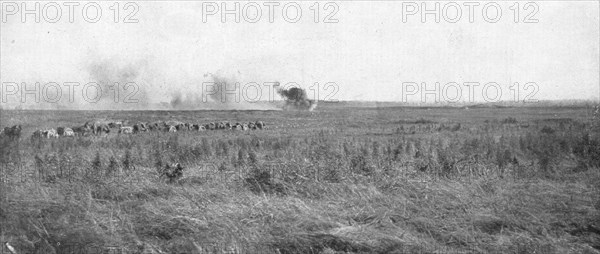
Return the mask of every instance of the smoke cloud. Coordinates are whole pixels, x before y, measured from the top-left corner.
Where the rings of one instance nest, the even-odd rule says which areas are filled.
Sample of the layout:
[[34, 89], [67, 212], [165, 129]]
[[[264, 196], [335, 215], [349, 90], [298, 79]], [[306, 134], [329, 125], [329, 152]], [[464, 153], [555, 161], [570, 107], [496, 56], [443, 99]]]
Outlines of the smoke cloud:
[[308, 99], [306, 91], [303, 89], [294, 87], [287, 89], [278, 89], [278, 93], [284, 98], [285, 102], [284, 110], [306, 110], [311, 111], [315, 109], [317, 105], [316, 101]]
[[149, 77], [146, 71], [148, 66], [147, 61], [141, 60], [135, 63], [128, 62], [124, 64], [119, 62], [114, 59], [103, 59], [90, 62], [86, 69], [90, 77], [90, 81], [98, 84], [101, 89], [101, 93], [100, 100], [96, 103], [100, 108], [136, 109], [145, 109], [150, 103], [148, 96], [148, 89], [150, 85], [147, 81]]
[[[17, 109], [91, 110], [281, 110], [274, 102], [265, 100], [268, 90], [259, 91], [261, 99], [255, 102], [245, 98], [255, 98], [254, 94], [244, 96], [244, 93], [254, 93], [252, 89], [243, 90], [238, 84], [246, 84], [251, 82], [262, 83], [259, 79], [253, 76], [242, 76], [239, 71], [229, 71], [219, 70], [205, 74], [201, 71], [183, 70], [163, 65], [152, 56], [127, 57], [121, 56], [106, 57], [91, 52], [83, 59], [63, 73], [60, 79], [47, 75], [40, 75], [29, 80], [16, 80], [12, 83], [18, 89], [18, 93], [7, 96], [7, 102], [0, 103], [2, 108]], [[22, 101], [20, 82], [25, 82], [30, 90], [34, 88], [35, 82], [39, 82], [38, 91], [44, 92], [44, 96], [27, 95], [23, 97], [27, 100]], [[54, 81], [61, 90], [52, 89], [42, 90], [43, 85]], [[211, 83], [214, 89], [208, 93], [202, 88], [204, 83]], [[64, 83], [76, 83], [72, 95]], [[44, 98], [60, 98], [56, 101], [50, 101]], [[256, 75], [253, 70], [251, 75]]]
[[[171, 94], [170, 104], [171, 109], [184, 110], [208, 109], [211, 110], [281, 110], [273, 104], [267, 101], [250, 102], [245, 100], [241, 86], [241, 73], [238, 71], [232, 73], [221, 70], [212, 73], [207, 73], [203, 74], [202, 79], [197, 81], [186, 90], [182, 91], [176, 91]], [[204, 89], [203, 84], [211, 89]]]

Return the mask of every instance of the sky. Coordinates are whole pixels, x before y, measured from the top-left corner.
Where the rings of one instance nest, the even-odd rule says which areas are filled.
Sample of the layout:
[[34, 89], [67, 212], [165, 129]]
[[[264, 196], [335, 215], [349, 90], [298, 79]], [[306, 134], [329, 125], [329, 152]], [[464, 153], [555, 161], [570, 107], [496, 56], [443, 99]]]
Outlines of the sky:
[[[435, 2], [357, 1], [327, 2], [239, 2], [240, 8], [235, 11], [235, 2], [209, 2], [169, 1], [133, 2], [127, 7], [124, 2], [83, 2], [74, 7], [72, 23], [69, 19], [69, 8], [63, 1], [49, 7], [47, 2], [40, 2], [40, 23], [35, 22], [35, 14], [29, 14], [22, 20], [24, 6], [36, 14], [34, 2], [2, 2], [0, 28], [0, 72], [2, 105], [24, 104], [20, 95], [22, 82], [35, 88], [35, 81], [43, 85], [53, 82], [63, 88], [61, 100], [65, 100], [66, 82], [81, 83], [74, 92], [74, 101], [83, 101], [81, 89], [90, 82], [105, 83], [133, 83], [139, 88], [134, 97], [148, 103], [172, 102], [175, 96], [196, 102], [212, 91], [210, 85], [216, 78], [240, 83], [240, 100], [254, 99], [258, 93], [260, 100], [277, 99], [270, 92], [272, 82], [306, 88], [309, 97], [324, 100], [344, 100], [420, 102], [462, 102], [466, 101], [598, 99], [600, 92], [600, 38], [599, 5], [597, 1], [539, 1], [531, 4], [500, 1], [487, 6], [487, 12], [483, 12], [484, 1], [473, 7], [473, 21], [469, 20], [470, 8], [463, 2], [439, 2], [440, 21], [436, 23], [434, 14], [426, 14], [422, 20], [423, 7], [435, 13]], [[102, 83], [101, 101], [113, 101], [114, 94]], [[222, 21], [223, 7], [231, 13], [239, 13], [241, 21], [235, 22], [235, 14], [226, 14]], [[93, 24], [96, 4], [102, 13]], [[128, 91], [122, 90], [117, 100], [123, 100]], [[256, 9], [262, 14], [254, 24]], [[302, 11], [301, 16], [296, 17], [296, 7]], [[25, 96], [26, 104], [35, 99]], [[87, 17], [82, 13], [87, 3]], [[462, 15], [455, 19], [458, 9]], [[55, 16], [58, 8], [62, 16]], [[496, 8], [502, 13], [497, 17]]]

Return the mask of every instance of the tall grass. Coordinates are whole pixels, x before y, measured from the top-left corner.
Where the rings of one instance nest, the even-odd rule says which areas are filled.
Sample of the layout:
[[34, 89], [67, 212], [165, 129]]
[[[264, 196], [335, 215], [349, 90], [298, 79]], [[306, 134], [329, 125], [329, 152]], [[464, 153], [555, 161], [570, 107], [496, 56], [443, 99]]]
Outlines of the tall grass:
[[[589, 123], [573, 120], [550, 121], [509, 118], [492, 121], [438, 122], [433, 119], [420, 118], [378, 128], [321, 128], [314, 132], [283, 135], [274, 130], [241, 133], [207, 132], [150, 133], [68, 138], [56, 140], [0, 140], [3, 148], [0, 154], [2, 185], [0, 216], [2, 220], [1, 237], [23, 252], [58, 253], [69, 248], [100, 249], [119, 248], [130, 253], [311, 253], [386, 253], [452, 251], [510, 253], [598, 253], [597, 236], [593, 232], [598, 226], [600, 186], [600, 135], [589, 128]], [[184, 164], [184, 176], [173, 184], [160, 176], [160, 172], [168, 163]]]

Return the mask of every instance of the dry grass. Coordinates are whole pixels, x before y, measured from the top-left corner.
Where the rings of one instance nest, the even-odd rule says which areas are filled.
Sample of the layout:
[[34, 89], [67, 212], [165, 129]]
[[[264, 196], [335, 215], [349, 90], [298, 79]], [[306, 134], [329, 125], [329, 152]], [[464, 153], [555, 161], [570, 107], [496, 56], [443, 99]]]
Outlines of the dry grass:
[[[455, 119], [447, 112], [433, 112], [450, 118], [441, 123], [432, 116], [419, 116], [411, 120], [399, 119], [394, 110], [325, 112], [289, 117], [280, 111], [264, 117], [270, 130], [240, 134], [217, 132], [95, 137], [46, 141], [37, 145], [23, 138], [20, 143], [3, 143], [0, 218], [2, 222], [0, 236], [22, 253], [91, 253], [95, 250], [121, 249], [128, 253], [600, 253], [600, 198], [600, 172], [594, 163], [595, 141], [582, 141], [585, 119], [558, 122], [519, 117], [502, 122], [504, 118], [486, 123], [481, 118], [490, 113]], [[158, 175], [156, 165], [179, 161], [185, 166], [184, 177], [172, 185]], [[342, 129], [338, 125], [350, 116], [356, 120]], [[554, 129], [554, 133], [541, 132], [545, 127]], [[297, 125], [297, 130], [291, 131], [286, 125]], [[182, 112], [181, 118], [193, 117]], [[127, 170], [124, 161], [132, 164]]]

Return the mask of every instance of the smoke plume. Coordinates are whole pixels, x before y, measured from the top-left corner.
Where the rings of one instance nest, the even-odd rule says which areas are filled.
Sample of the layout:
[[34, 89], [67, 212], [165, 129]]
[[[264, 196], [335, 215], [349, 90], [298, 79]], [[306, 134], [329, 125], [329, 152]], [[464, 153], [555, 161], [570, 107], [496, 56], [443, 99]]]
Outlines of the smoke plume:
[[306, 110], [311, 111], [315, 109], [317, 105], [316, 101], [308, 99], [306, 91], [301, 88], [293, 87], [288, 89], [279, 89], [278, 92], [285, 100], [285, 104], [284, 109], [287, 110]]
[[[260, 101], [256, 102], [246, 101], [242, 93], [244, 92], [240, 84], [245, 84], [239, 80], [243, 79], [239, 71], [233, 72], [218, 70], [218, 71], [204, 74], [201, 80], [196, 80], [188, 85], [188, 89], [175, 91], [170, 94], [170, 100], [169, 105], [171, 109], [186, 110], [206, 109], [211, 110], [279, 110], [276, 106], [266, 101]], [[205, 88], [209, 91], [204, 91], [203, 84], [212, 89]]]

